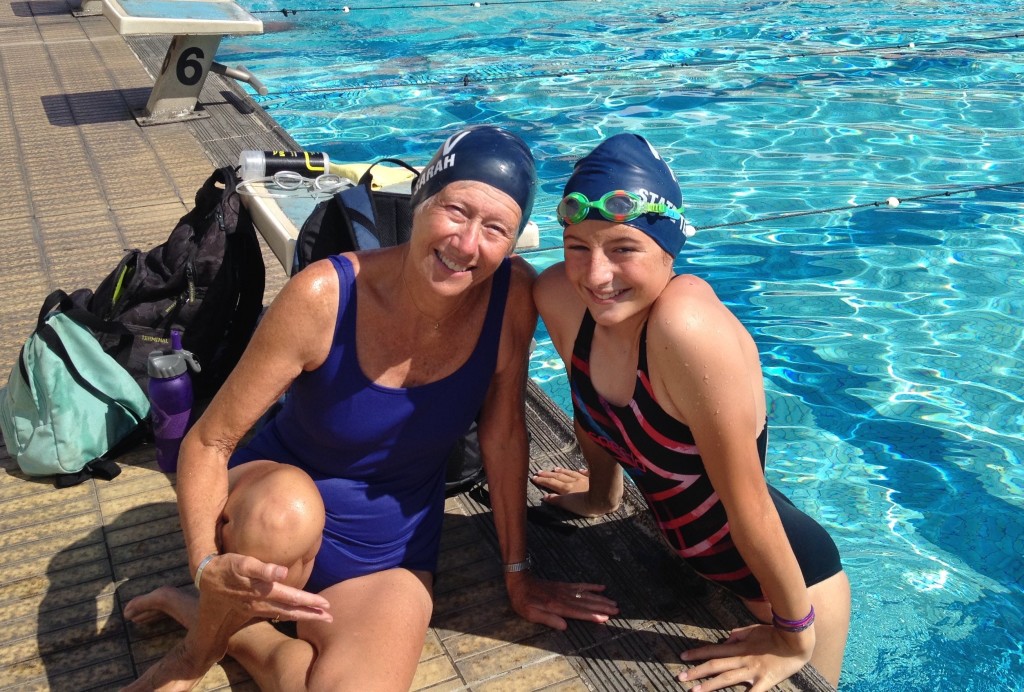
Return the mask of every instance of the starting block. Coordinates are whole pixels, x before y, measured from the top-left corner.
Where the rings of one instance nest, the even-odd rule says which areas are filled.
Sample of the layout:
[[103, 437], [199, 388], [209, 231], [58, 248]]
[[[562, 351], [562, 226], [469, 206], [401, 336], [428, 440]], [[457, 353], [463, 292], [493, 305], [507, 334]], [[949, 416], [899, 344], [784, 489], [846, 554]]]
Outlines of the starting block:
[[212, 71], [249, 83], [261, 93], [267, 91], [254, 76], [242, 67], [231, 69], [213, 61], [223, 35], [263, 34], [263, 23], [231, 0], [102, 0], [102, 12], [121, 35], [173, 35], [172, 40], [146, 107], [133, 113], [139, 125], [154, 125], [208, 117], [206, 113], [196, 109], [200, 93], [208, 75]]

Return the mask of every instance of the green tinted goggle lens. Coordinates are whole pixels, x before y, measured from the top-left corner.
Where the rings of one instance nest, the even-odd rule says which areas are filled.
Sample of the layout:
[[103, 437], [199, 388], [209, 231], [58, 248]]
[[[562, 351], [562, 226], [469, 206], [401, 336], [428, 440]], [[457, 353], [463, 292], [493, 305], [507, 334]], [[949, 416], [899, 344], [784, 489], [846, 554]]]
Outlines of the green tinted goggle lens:
[[628, 222], [644, 214], [652, 213], [675, 219], [681, 219], [681, 210], [674, 209], [663, 203], [644, 202], [639, 196], [625, 190], [617, 190], [605, 194], [599, 200], [591, 202], [583, 193], [575, 192], [563, 198], [557, 209], [558, 218], [563, 225], [577, 224], [584, 220], [592, 208], [597, 210], [605, 219], [618, 223]]

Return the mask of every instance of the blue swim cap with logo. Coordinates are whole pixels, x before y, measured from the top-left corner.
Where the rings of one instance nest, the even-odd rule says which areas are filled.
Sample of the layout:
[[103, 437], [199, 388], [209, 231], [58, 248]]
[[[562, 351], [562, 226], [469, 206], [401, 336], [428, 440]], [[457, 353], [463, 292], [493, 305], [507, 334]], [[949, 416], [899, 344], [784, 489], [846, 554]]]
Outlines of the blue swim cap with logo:
[[475, 181], [485, 183], [506, 193], [514, 200], [521, 210], [519, 233], [525, 228], [532, 211], [537, 185], [537, 178], [533, 156], [522, 139], [506, 130], [488, 125], [466, 127], [449, 137], [414, 181], [411, 201], [414, 208], [449, 184], [458, 181]]
[[[623, 190], [636, 194], [646, 202], [663, 203], [675, 209], [682, 209], [682, 193], [673, 173], [658, 153], [644, 137], [625, 132], [608, 138], [577, 162], [571, 175], [564, 188], [563, 197], [575, 192], [582, 193], [588, 200], [596, 201], [608, 192]], [[679, 252], [686, 240], [684, 230], [685, 218], [674, 219], [663, 215], [648, 212], [624, 223], [646, 233], [663, 249], [673, 257]], [[585, 218], [607, 221], [596, 208], [591, 208]]]

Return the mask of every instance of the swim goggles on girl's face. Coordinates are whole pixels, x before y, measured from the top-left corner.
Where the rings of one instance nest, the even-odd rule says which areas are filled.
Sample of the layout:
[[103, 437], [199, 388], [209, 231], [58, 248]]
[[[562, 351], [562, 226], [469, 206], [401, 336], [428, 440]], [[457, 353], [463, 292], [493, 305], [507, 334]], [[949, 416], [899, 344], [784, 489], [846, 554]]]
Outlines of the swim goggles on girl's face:
[[598, 200], [593, 202], [580, 192], [571, 193], [562, 199], [557, 208], [557, 214], [562, 225], [578, 224], [586, 218], [591, 208], [597, 209], [605, 219], [619, 223], [625, 223], [645, 214], [656, 214], [678, 220], [681, 219], [681, 209], [675, 209], [663, 203], [644, 202], [637, 194], [622, 190], [616, 190], [607, 193]]

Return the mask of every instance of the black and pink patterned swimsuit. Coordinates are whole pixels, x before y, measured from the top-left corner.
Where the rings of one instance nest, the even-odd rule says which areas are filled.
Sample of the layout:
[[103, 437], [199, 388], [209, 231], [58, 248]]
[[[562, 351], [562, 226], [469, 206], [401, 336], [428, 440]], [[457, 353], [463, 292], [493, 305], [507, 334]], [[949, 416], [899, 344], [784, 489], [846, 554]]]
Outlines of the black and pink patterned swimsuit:
[[[746, 599], [764, 599], [762, 589], [733, 542], [725, 509], [711, 483], [689, 427], [666, 413], [656, 401], [649, 381], [646, 348], [646, 322], [641, 335], [636, 385], [631, 401], [623, 407], [610, 404], [594, 389], [590, 375], [590, 353], [595, 323], [588, 310], [583, 319], [574, 345], [570, 381], [575, 419], [591, 439], [611, 454], [645, 497], [661, 531], [675, 551], [700, 574]], [[769, 490], [809, 587], [842, 570], [837, 548], [825, 530], [770, 485]], [[767, 423], [756, 442], [763, 471], [766, 457]]]

